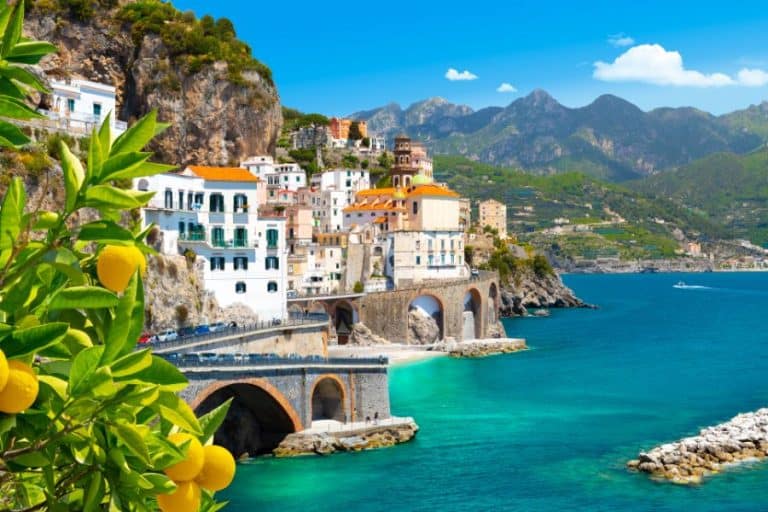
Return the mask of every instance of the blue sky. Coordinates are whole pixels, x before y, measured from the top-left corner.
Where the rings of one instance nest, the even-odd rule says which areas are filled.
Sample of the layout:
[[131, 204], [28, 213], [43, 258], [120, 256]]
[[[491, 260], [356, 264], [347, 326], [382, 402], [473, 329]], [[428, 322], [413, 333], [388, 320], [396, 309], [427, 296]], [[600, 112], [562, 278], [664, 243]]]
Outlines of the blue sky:
[[[630, 100], [645, 110], [661, 106], [692, 106], [720, 114], [768, 99], [768, 9], [760, 1], [648, 0], [643, 2], [475, 0], [454, 5], [445, 1], [325, 2], [297, 0], [292, 2], [229, 0], [214, 2], [198, 0], [173, 0], [178, 9], [232, 19], [239, 36], [250, 44], [256, 57], [272, 68], [283, 105], [330, 115], [342, 115], [395, 101], [404, 106], [435, 95], [476, 108], [507, 104], [537, 88], [545, 89], [566, 106], [583, 106], [605, 92]], [[450, 68], [456, 71], [450, 75], [474, 79], [450, 80], [445, 77]], [[506, 82], [515, 92], [496, 92]]]

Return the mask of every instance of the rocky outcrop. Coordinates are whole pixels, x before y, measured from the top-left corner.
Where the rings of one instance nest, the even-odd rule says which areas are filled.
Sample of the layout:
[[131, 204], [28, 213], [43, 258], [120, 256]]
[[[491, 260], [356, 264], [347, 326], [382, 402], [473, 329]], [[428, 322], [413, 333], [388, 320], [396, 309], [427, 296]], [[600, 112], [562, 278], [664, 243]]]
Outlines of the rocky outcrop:
[[333, 432], [317, 432], [309, 431], [290, 434], [283, 440], [273, 452], [276, 457], [288, 457], [308, 455], [327, 455], [338, 452], [345, 452], [360, 451], [388, 447], [410, 441], [416, 434], [419, 428], [412, 418], [403, 418], [403, 421], [396, 421], [385, 420], [380, 424], [369, 424], [364, 427], [345, 431]]
[[457, 343], [447, 343], [444, 349], [451, 357], [464, 358], [471, 358], [484, 357], [494, 355], [517, 352], [528, 348], [524, 339], [505, 338], [501, 339], [494, 339], [474, 340]]
[[636, 460], [629, 461], [627, 465], [632, 469], [647, 473], [654, 477], [684, 484], [699, 483], [704, 476], [720, 471], [727, 465], [751, 459], [763, 459], [768, 457], [768, 407], [755, 412], [740, 414], [728, 421], [719, 425], [701, 430], [699, 435], [686, 438], [676, 442], [662, 445], [648, 452], [641, 452]]
[[440, 337], [440, 329], [436, 320], [417, 309], [412, 309], [408, 314], [408, 327], [407, 344], [427, 345], [439, 341]]
[[385, 345], [390, 343], [389, 341], [382, 337], [375, 334], [366, 326], [362, 322], [353, 324], [349, 339], [349, 344], [352, 345], [362, 346]]
[[231, 81], [226, 62], [218, 62], [204, 65], [194, 73], [173, 57], [159, 36], [149, 33], [136, 42], [132, 36], [130, 24], [116, 21], [118, 7], [83, 22], [59, 11], [47, 12], [34, 8], [25, 22], [25, 30], [35, 38], [52, 42], [59, 47], [59, 52], [43, 60], [42, 67], [52, 76], [60, 77], [75, 76], [116, 86], [118, 106], [117, 118], [132, 121], [154, 109], [158, 110], [160, 120], [171, 124], [170, 128], [157, 138], [151, 147], [158, 160], [181, 165], [189, 164], [218, 165], [234, 164], [247, 155], [272, 153], [282, 125], [282, 115], [276, 88], [255, 71], [243, 71], [241, 80]]
[[235, 322], [240, 325], [255, 323], [259, 318], [246, 304], [234, 304], [226, 308], [221, 308], [213, 295], [205, 290], [202, 285], [202, 260], [190, 263], [184, 256], [159, 255], [149, 258], [148, 270], [145, 279], [145, 327], [148, 331], [155, 332], [167, 328], [176, 328], [220, 321]]
[[543, 309], [550, 308], [585, 307], [590, 308], [595, 306], [587, 304], [577, 297], [572, 290], [565, 285], [557, 273], [549, 273], [545, 275], [538, 275], [530, 270], [502, 287], [500, 312], [502, 316], [527, 316], [529, 308]]

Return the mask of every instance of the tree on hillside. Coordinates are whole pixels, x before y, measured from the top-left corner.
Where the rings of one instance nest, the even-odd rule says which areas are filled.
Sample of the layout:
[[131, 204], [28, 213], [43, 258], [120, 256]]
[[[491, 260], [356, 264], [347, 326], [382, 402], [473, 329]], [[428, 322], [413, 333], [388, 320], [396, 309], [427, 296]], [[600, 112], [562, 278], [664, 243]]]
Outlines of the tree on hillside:
[[385, 151], [378, 157], [378, 165], [383, 168], [389, 170], [392, 166], [394, 162], [394, 156], [390, 153]]
[[361, 131], [359, 122], [353, 121], [350, 126], [348, 139], [353, 140], [362, 140], [363, 136]]

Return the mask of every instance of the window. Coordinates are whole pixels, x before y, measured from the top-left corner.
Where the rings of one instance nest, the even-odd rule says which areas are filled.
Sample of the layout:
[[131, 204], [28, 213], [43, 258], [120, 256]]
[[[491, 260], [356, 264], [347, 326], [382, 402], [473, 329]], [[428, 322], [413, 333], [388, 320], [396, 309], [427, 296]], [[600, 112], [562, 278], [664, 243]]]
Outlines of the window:
[[452, 239], [450, 242], [450, 246], [451, 250], [454, 250], [454, 242], [456, 242]]
[[416, 240], [415, 243], [415, 249], [416, 251], [420, 251], [421, 247], [420, 240]]
[[178, 194], [178, 209], [183, 209], [184, 201], [184, 193], [183, 191], [179, 191]]
[[246, 284], [243, 282], [237, 282], [235, 285], [235, 292], [239, 294], [247, 293], [246, 292]]
[[445, 241], [444, 239], [439, 242], [441, 242], [440, 246], [441, 244], [441, 250], [445, 250]]
[[278, 270], [279, 268], [279, 258], [274, 256], [270, 256], [265, 259], [265, 269], [268, 270]]
[[165, 194], [165, 200], [164, 204], [166, 209], [172, 209], [173, 207], [173, 195], [171, 190], [170, 189], [166, 189]]
[[351, 180], [346, 180], [345, 184], [347, 188], [351, 187]]
[[277, 282], [273, 281], [269, 281], [267, 285], [267, 291], [270, 293], [274, 293], [278, 291], [278, 286]]
[[204, 193], [195, 193], [194, 198], [194, 209], [198, 210], [202, 208], [202, 206], [204, 203]]
[[210, 212], [224, 212], [224, 200], [223, 195], [219, 193], [215, 193], [210, 195], [210, 201], [209, 199], [210, 207]]
[[413, 204], [413, 214], [416, 215], [418, 214], [418, 202], [414, 201]]
[[178, 224], [178, 228], [179, 234], [183, 236], [185, 233], [185, 223], [182, 221], [181, 220]]
[[430, 254], [429, 256], [428, 254], [428, 264], [429, 266], [433, 266], [434, 264], [434, 256]]
[[428, 241], [428, 250], [431, 251], [433, 250], [433, 241], [434, 240], [430, 239]]
[[223, 227], [213, 227], [212, 230], [212, 244], [217, 247], [225, 247], [224, 235], [224, 231]]
[[234, 234], [234, 247], [247, 247], [248, 243], [247, 242], [247, 231], [245, 227], [236, 227]]
[[455, 256], [452, 252], [450, 255], [450, 261], [452, 265], [455, 263]]
[[224, 270], [225, 266], [225, 258], [223, 257], [213, 256], [215, 257], [211, 257], [210, 262], [210, 268], [212, 271], [215, 270]]
[[75, 100], [70, 98], [70, 99], [67, 100], [67, 108], [69, 113], [71, 113], [75, 111]]
[[416, 258], [416, 265], [420, 265], [421, 264], [421, 260], [420, 256], [417, 255]]
[[187, 195], [187, 209], [189, 210], [193, 210], [193, 200], [194, 194], [191, 192], [190, 191]]
[[237, 213], [242, 212], [244, 213], [248, 211], [247, 198], [246, 194], [236, 194], [234, 197], [234, 211]]
[[101, 117], [102, 107], [102, 105], [98, 103], [93, 103], [93, 116], [97, 118], [97, 119]]
[[267, 243], [269, 249], [273, 249], [277, 248], [279, 235], [277, 229], [267, 229]]
[[234, 270], [247, 270], [248, 268], [248, 258], [246, 257], [234, 257], [233, 261], [234, 265]]

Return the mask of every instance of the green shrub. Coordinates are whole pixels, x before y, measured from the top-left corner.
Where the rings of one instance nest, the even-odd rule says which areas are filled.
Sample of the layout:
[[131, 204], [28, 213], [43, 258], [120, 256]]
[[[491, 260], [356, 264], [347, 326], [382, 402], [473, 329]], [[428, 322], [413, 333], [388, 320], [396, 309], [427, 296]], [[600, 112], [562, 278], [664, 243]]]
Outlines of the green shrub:
[[364, 290], [364, 286], [361, 281], [356, 281], [354, 284], [353, 289], [354, 293], [362, 293]]

